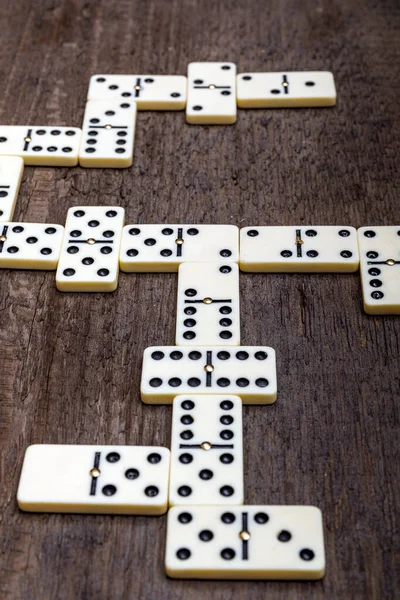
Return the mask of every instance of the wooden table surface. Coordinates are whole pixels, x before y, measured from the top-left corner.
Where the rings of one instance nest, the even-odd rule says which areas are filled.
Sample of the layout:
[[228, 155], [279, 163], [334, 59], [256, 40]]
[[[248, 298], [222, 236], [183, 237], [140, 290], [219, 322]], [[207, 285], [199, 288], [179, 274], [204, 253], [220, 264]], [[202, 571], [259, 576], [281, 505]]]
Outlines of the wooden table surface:
[[[118, 290], [112, 294], [59, 293], [55, 287], [55, 272], [5, 271], [0, 272], [0, 505], [0, 595], [8, 599], [107, 599], [176, 600], [249, 598], [253, 600], [322, 599], [394, 599], [400, 595], [397, 526], [399, 491], [398, 431], [400, 318], [368, 316], [363, 312], [359, 274], [241, 274], [242, 344], [273, 346], [277, 352], [279, 394], [275, 406], [244, 407], [245, 499], [247, 503], [319, 505], [324, 513], [328, 573], [321, 582], [226, 582], [170, 580], [163, 574], [166, 518], [31, 514], [17, 510], [16, 491], [25, 448], [33, 443], [140, 444], [170, 445], [171, 407], [142, 405], [139, 393], [143, 349], [148, 346], [174, 344], [176, 274], [121, 274]], [[133, 168], [122, 170], [26, 167], [14, 220], [64, 223], [67, 209], [75, 205], [122, 205], [129, 223], [229, 223], [241, 226], [305, 224], [386, 225], [400, 223], [398, 158], [399, 152], [399, 6], [396, 0], [317, 0], [313, 2], [249, 0], [127, 0], [109, 1], [1, 0], [0, 123], [81, 126], [89, 77], [96, 73], [186, 74], [187, 62], [222, 60], [237, 62], [238, 71], [333, 70], [339, 95], [336, 109], [241, 110], [236, 126], [187, 126], [184, 113], [139, 112]]]

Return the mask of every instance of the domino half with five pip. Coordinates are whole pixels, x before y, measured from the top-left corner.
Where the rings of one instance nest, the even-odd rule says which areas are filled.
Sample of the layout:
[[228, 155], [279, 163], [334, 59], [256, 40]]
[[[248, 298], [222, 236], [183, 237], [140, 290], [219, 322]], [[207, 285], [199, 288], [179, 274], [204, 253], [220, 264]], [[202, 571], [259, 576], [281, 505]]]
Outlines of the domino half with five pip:
[[124, 225], [125, 212], [123, 208], [116, 206], [97, 207], [87, 206], [79, 206], [68, 209], [64, 235], [56, 277], [56, 284], [59, 291], [80, 292], [112, 292], [117, 288], [119, 274], [118, 259], [123, 225]]
[[53, 224], [17, 222], [0, 222], [0, 268], [17, 269], [42, 270], [55, 270], [59, 260], [64, 229], [61, 225]]
[[171, 444], [170, 499], [170, 505], [193, 505], [242, 504], [244, 495], [243, 486], [242, 400], [237, 396], [227, 395], [182, 395], [175, 398], [173, 402], [173, 410]]
[[347, 226], [303, 226], [279, 226], [247, 227], [240, 230], [240, 270], [250, 272], [353, 272], [358, 270], [359, 264], [359, 255], [357, 241], [357, 234], [355, 228]]
[[12, 156], [0, 156], [0, 222], [12, 220], [24, 169], [24, 163], [22, 157]]
[[360, 267], [362, 288], [365, 312], [372, 314], [400, 314], [400, 226], [392, 226], [363, 227], [357, 230], [360, 255]]
[[315, 580], [323, 577], [325, 570], [325, 557], [322, 518], [321, 511], [315, 506], [283, 506], [247, 505], [237, 506], [228, 505], [224, 506], [176, 506], [170, 509], [168, 516], [166, 554], [165, 562], [167, 575], [174, 578], [221, 579], [276, 579]]
[[170, 461], [170, 451], [164, 447], [92, 445], [43, 445], [31, 445], [26, 451], [17, 494], [18, 507], [23, 511], [36, 512], [86, 513], [111, 514], [137, 514], [158, 515], [166, 512], [168, 504], [168, 488]]
[[88, 100], [100, 100], [123, 101], [127, 99], [135, 101], [138, 110], [182, 110], [186, 107], [187, 85], [187, 79], [183, 76], [157, 75], [100, 75], [91, 76], [88, 93]]
[[240, 345], [239, 277], [239, 268], [237, 264], [216, 262], [210, 263], [203, 262], [201, 263], [185, 263], [180, 265], [178, 277], [178, 295], [176, 325], [176, 345]]
[[333, 74], [329, 72], [294, 72], [272, 73], [242, 73], [237, 76], [237, 103], [240, 108], [263, 108], [306, 107], [334, 106], [336, 102], [336, 92]]
[[123, 231], [120, 256], [120, 269], [125, 272], [177, 272], [180, 264], [187, 262], [239, 262], [239, 230], [237, 226], [231, 225], [154, 225], [146, 224], [144, 225], [127, 225]]
[[199, 394], [238, 395], [245, 404], [271, 404], [276, 400], [277, 390], [275, 351], [271, 347], [259, 346], [160, 346], [147, 348], [144, 352], [141, 385], [141, 397], [143, 402], [151, 404], [170, 404], [177, 394]]

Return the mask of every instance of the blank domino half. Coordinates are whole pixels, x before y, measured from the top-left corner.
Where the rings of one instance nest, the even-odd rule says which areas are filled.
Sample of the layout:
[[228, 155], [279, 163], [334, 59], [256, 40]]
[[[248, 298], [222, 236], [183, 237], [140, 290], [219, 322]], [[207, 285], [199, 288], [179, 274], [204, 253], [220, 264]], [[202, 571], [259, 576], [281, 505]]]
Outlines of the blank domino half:
[[186, 122], [193, 124], [232, 124], [236, 122], [237, 118], [236, 91], [236, 65], [232, 63], [214, 62], [193, 62], [188, 65], [188, 91], [186, 111]]
[[54, 224], [34, 223], [0, 222], [0, 268], [39, 270], [56, 270], [59, 259], [64, 229], [61, 225]]
[[315, 506], [278, 506], [250, 505], [237, 506], [227, 505], [225, 506], [178, 506], [171, 508], [168, 514], [167, 536], [165, 565], [167, 574], [174, 578], [217, 579], [243, 579], [315, 580], [324, 577], [325, 563], [323, 528], [321, 511]]
[[124, 227], [121, 244], [120, 261], [120, 269], [125, 272], [177, 272], [180, 264], [187, 262], [239, 262], [239, 230], [237, 226], [231, 225], [163, 225], [137, 224]]
[[178, 279], [178, 293], [176, 325], [176, 345], [240, 345], [239, 276], [239, 266], [234, 263], [211, 263], [188, 263], [180, 264]]
[[77, 128], [69, 127], [47, 126], [37, 126], [27, 125], [25, 126], [0, 126], [0, 155], [18, 156], [21, 157], [26, 165], [49, 166], [76, 166], [78, 162], [78, 154], [82, 131]]
[[250, 272], [353, 272], [358, 270], [359, 264], [359, 255], [357, 241], [357, 234], [355, 228], [347, 226], [303, 226], [277, 226], [247, 227], [240, 230], [240, 270]]
[[362, 288], [365, 312], [372, 314], [400, 314], [400, 225], [395, 226], [371, 226], [358, 229], [358, 239], [360, 254], [360, 267]]
[[237, 76], [237, 103], [240, 108], [254, 108], [315, 107], [334, 106], [336, 102], [336, 92], [333, 74], [329, 72], [294, 72], [272, 73], [242, 73]]
[[68, 210], [60, 258], [56, 275], [56, 285], [59, 290], [65, 292], [112, 292], [117, 288], [119, 272], [118, 261], [122, 230], [124, 224], [125, 212], [122, 207], [114, 206], [99, 207], [87, 206], [77, 206]]
[[81, 146], [79, 152], [79, 164], [84, 167], [107, 168], [124, 168], [132, 166], [136, 119], [136, 104], [133, 100], [117, 101], [105, 101], [89, 100], [86, 104], [83, 125]]
[[0, 222], [12, 220], [24, 169], [24, 163], [22, 157], [12, 156], [0, 156]]
[[135, 101], [138, 110], [182, 110], [186, 107], [187, 85], [187, 78], [183, 76], [159, 75], [110, 75], [103, 74], [91, 76], [88, 94], [88, 100], [100, 100], [123, 101], [127, 99]]
[[177, 394], [222, 394], [239, 395], [245, 404], [272, 404], [277, 398], [277, 385], [275, 352], [272, 348], [263, 346], [197, 346], [160, 346], [147, 348], [144, 353], [141, 386], [141, 397], [143, 402], [151, 404], [170, 404]]
[[170, 453], [167, 448], [139, 446], [65, 445], [44, 445], [31, 445], [26, 451], [17, 496], [19, 508], [24, 511], [36, 512], [85, 513], [114, 514], [141, 514], [156, 515], [165, 513], [168, 505], [168, 490], [170, 459]]
[[173, 410], [171, 444], [170, 501], [170, 505], [189, 505], [243, 504], [243, 454], [242, 431], [242, 401], [238, 396], [200, 395], [176, 396], [173, 402]]

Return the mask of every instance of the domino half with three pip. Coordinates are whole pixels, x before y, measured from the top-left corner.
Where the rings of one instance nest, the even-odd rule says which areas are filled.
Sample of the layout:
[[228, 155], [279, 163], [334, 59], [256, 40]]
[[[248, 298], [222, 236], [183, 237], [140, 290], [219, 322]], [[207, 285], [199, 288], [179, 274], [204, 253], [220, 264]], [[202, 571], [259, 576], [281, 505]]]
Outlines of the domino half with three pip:
[[357, 230], [360, 255], [360, 268], [364, 307], [365, 312], [372, 314], [400, 314], [400, 225], [394, 226], [363, 227]]
[[176, 345], [240, 345], [239, 276], [239, 266], [235, 263], [210, 262], [194, 263], [189, 263], [180, 264], [178, 278], [178, 294], [176, 325]]
[[171, 445], [170, 498], [170, 505], [193, 505], [242, 504], [244, 492], [243, 487], [242, 401], [238, 396], [226, 395], [184, 395], [175, 397], [173, 404], [173, 411]]
[[183, 76], [157, 75], [100, 75], [91, 76], [88, 94], [88, 100], [100, 100], [123, 101], [127, 99], [135, 101], [138, 110], [182, 110], [186, 107], [187, 85], [187, 79]]
[[347, 226], [303, 226], [277, 226], [247, 227], [240, 230], [240, 270], [250, 272], [353, 272], [358, 270], [359, 264], [359, 255], [357, 241], [357, 234], [355, 228]]
[[156, 515], [165, 513], [168, 505], [168, 488], [170, 461], [170, 451], [164, 447], [81, 445], [44, 445], [31, 445], [26, 451], [17, 494], [18, 507], [23, 511], [36, 512], [86, 513], [111, 514], [141, 514]]
[[78, 154], [82, 131], [80, 129], [71, 127], [43, 126], [28, 126], [0, 126], [0, 155], [17, 156], [21, 157], [26, 165], [51, 166], [76, 166], [78, 162]]
[[239, 262], [239, 230], [237, 226], [231, 225], [154, 225], [146, 224], [144, 225], [127, 225], [123, 231], [120, 256], [120, 269], [125, 272], [177, 272], [180, 264], [187, 262]]
[[237, 76], [237, 103], [240, 108], [260, 108], [311, 107], [334, 106], [336, 102], [336, 92], [333, 74], [329, 72], [293, 72], [271, 73], [242, 73]]
[[191, 124], [232, 124], [236, 122], [237, 118], [236, 89], [236, 65], [232, 63], [214, 62], [193, 62], [188, 65], [188, 90], [186, 110], [186, 121]]
[[136, 102], [129, 100], [116, 101], [108, 100], [101, 101], [89, 100], [86, 104], [84, 119], [83, 123], [82, 140], [79, 152], [79, 164], [84, 167], [109, 168], [125, 168], [132, 165], [136, 118]]
[[77, 206], [68, 210], [64, 236], [56, 276], [56, 284], [59, 291], [80, 292], [112, 292], [117, 288], [119, 274], [118, 261], [122, 230], [124, 224], [125, 212], [123, 208], [115, 206], [98, 207], [86, 206]]
[[259, 346], [160, 346], [147, 348], [144, 352], [141, 386], [141, 397], [143, 402], [151, 404], [170, 404], [177, 394], [227, 394], [240, 396], [244, 404], [271, 404], [276, 400], [277, 390], [275, 351], [271, 347]]
[[323, 577], [325, 570], [325, 558], [322, 517], [320, 509], [313, 506], [281, 506], [247, 505], [237, 506], [228, 505], [224, 506], [176, 506], [170, 509], [168, 516], [166, 554], [165, 562], [167, 575], [174, 578], [219, 579], [274, 579], [315, 580]]
[[16, 202], [22, 178], [24, 167], [24, 163], [22, 157], [12, 156], [0, 156], [0, 221], [11, 221], [13, 217]]

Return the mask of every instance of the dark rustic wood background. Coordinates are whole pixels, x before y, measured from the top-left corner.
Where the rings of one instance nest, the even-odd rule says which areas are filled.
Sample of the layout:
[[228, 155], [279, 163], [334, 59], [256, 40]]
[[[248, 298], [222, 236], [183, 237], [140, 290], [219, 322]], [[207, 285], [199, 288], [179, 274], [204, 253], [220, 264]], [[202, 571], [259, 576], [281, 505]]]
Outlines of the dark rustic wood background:
[[[139, 395], [142, 355], [146, 346], [174, 344], [176, 274], [121, 274], [118, 290], [112, 294], [59, 293], [55, 287], [55, 272], [5, 271], [0, 272], [0, 434], [1, 438], [0, 595], [8, 599], [110, 599], [172, 600], [249, 598], [253, 600], [322, 599], [394, 599], [400, 595], [396, 512], [399, 502], [399, 464], [396, 452], [398, 433], [400, 318], [369, 316], [363, 313], [359, 275], [241, 274], [242, 344], [269, 344], [277, 350], [279, 395], [275, 406], [244, 408], [245, 494], [247, 503], [316, 504], [324, 511], [328, 573], [323, 581], [312, 583], [179, 581], [166, 578], [163, 567], [166, 518], [24, 514], [16, 506], [16, 491], [25, 448], [33, 443], [169, 444], [172, 408], [143, 405]], [[96, 73], [185, 74], [189, 61], [229, 60], [237, 63], [238, 71], [293, 70], [333, 70], [337, 84], [338, 106], [330, 109], [242, 110], [235, 126], [188, 126], [183, 113], [138, 113], [134, 167], [124, 170], [26, 168], [14, 220], [63, 223], [70, 205], [123, 205], [128, 223], [230, 223], [239, 225], [340, 224], [353, 226], [395, 224], [400, 222], [398, 158], [399, 152], [400, 43], [399, 4], [394, 0], [279, 0], [177, 0], [59, 1], [1, 0], [0, 123], [81, 126], [89, 77]]]

